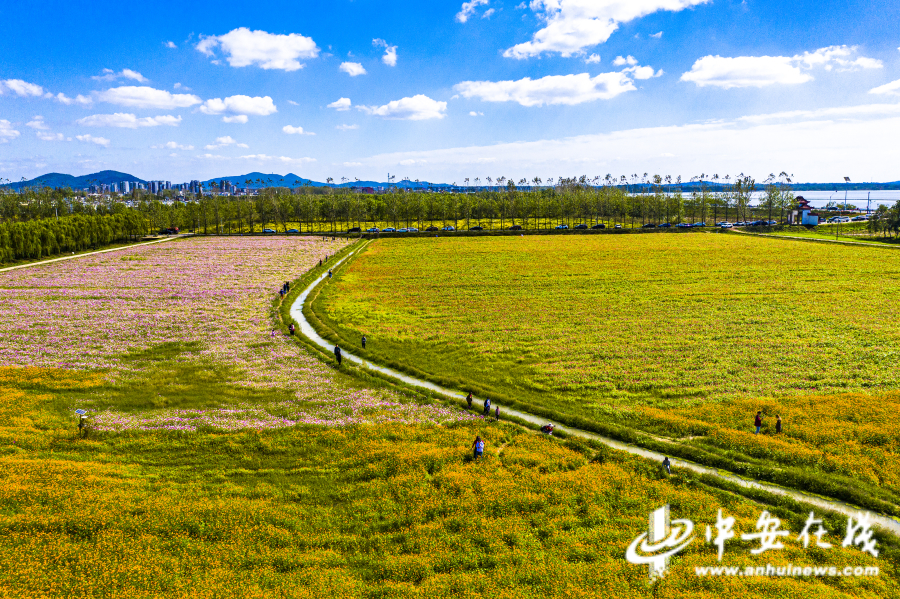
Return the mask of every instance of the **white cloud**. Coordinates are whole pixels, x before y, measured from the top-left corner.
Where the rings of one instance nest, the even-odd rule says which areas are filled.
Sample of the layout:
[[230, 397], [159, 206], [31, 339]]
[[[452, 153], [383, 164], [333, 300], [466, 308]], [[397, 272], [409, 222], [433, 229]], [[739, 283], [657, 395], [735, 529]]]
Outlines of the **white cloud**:
[[9, 79], [0, 81], [0, 94], [2, 94], [5, 88], [10, 91], [21, 97], [34, 96], [40, 96], [44, 94], [44, 90], [41, 86], [18, 79]]
[[179, 82], [176, 82], [173, 86], [174, 89], [182, 89], [186, 91], [190, 91], [192, 89], [188, 87]]
[[360, 127], [356, 124], [349, 125], [345, 124], [344, 124], [334, 127], [338, 130], [342, 131], [355, 130], [359, 128]]
[[819, 120], [825, 119], [830, 120], [842, 120], [884, 116], [900, 116], [900, 104], [869, 104], [855, 106], [830, 108], [811, 110], [799, 110], [740, 117], [738, 121], [756, 124], [777, 121], [790, 121]]
[[246, 124], [249, 119], [247, 115], [236, 115], [232, 116], [223, 116], [222, 121], [226, 123], [231, 123]]
[[294, 106], [299, 106], [299, 103], [292, 100], [288, 100], [288, 103]]
[[398, 164], [402, 166], [410, 166], [427, 164], [428, 162], [427, 160], [417, 159], [404, 159], [406, 160], [401, 160]]
[[299, 158], [294, 158], [282, 156], [271, 156], [263, 154], [256, 154], [254, 155], [250, 155], [240, 156], [241, 159], [258, 161], [263, 162], [277, 162], [285, 164], [295, 164], [299, 165], [307, 163], [316, 162], [316, 159], [307, 157]]
[[681, 80], [695, 83], [699, 87], [711, 86], [726, 89], [748, 87], [763, 87], [775, 84], [803, 84], [815, 78], [808, 72], [814, 68], [820, 67], [826, 70], [851, 71], [862, 69], [883, 68], [881, 61], [865, 57], [850, 58], [857, 52], [856, 47], [832, 46], [792, 57], [778, 56], [748, 56], [736, 57], [708, 56], [698, 59], [690, 71], [683, 74]]
[[115, 113], [113, 114], [99, 114], [86, 117], [77, 120], [76, 123], [83, 126], [102, 127], [111, 127], [128, 128], [133, 129], [147, 127], [153, 127], [162, 125], [177, 126], [182, 120], [181, 116], [164, 115], [153, 117], [147, 117], [139, 118], [130, 113]]
[[178, 143], [174, 141], [171, 141], [164, 144], [151, 146], [151, 148], [156, 149], [173, 149], [189, 151], [194, 149], [194, 145], [183, 145]]
[[470, 17], [474, 14], [478, 6], [487, 5], [490, 0], [472, 0], [462, 4], [460, 12], [456, 14], [455, 18], [458, 22], [463, 23], [467, 22]]
[[649, 37], [657, 39], [660, 39], [663, 35], [663, 31], [660, 31], [654, 34], [650, 34], [650, 36]]
[[61, 133], [52, 133], [41, 131], [36, 132], [36, 136], [40, 139], [44, 141], [65, 141], [65, 136]]
[[537, 106], [561, 104], [566, 105], [574, 105], [601, 99], [610, 99], [623, 93], [636, 89], [628, 75], [624, 73], [613, 72], [600, 74], [592, 78], [588, 73], [557, 76], [548, 76], [535, 80], [528, 78], [512, 81], [465, 81], [454, 86], [454, 90], [466, 98], [476, 98], [490, 102], [516, 102], [523, 106]]
[[532, 0], [530, 7], [544, 22], [544, 27], [535, 33], [531, 41], [516, 45], [504, 52], [504, 56], [520, 59], [536, 56], [546, 52], [557, 52], [564, 56], [570, 56], [587, 48], [607, 41], [620, 24], [629, 22], [659, 11], [671, 11], [675, 12], [711, 1], [703, 0]]
[[382, 57], [382, 62], [388, 66], [396, 66], [397, 62], [397, 45], [391, 46], [384, 39], [377, 38], [373, 40], [373, 46], [378, 47], [385, 47], [385, 53]]
[[177, 46], [174, 42], [170, 41], [168, 41], [163, 45], [167, 48], [173, 49], [177, 48]]
[[362, 163], [358, 162], [345, 162], [344, 161], [343, 166], [348, 167], [355, 167], [362, 166]]
[[475, 117], [479, 116], [483, 116], [483, 112], [470, 111], [469, 114], [471, 116]]
[[872, 89], [867, 92], [871, 94], [882, 95], [891, 95], [900, 96], [900, 79], [894, 81]]
[[38, 130], [49, 130], [49, 126], [45, 123], [42, 116], [36, 115], [31, 122], [26, 123], [26, 126]]
[[343, 97], [328, 105], [327, 107], [332, 108], [338, 111], [346, 111], [350, 109], [351, 105], [351, 100], [348, 98], [343, 98]]
[[203, 102], [200, 98], [192, 94], [173, 94], [167, 91], [144, 86], [123, 86], [96, 93], [99, 100], [107, 103], [130, 107], [141, 108], [172, 109], [189, 107]]
[[625, 65], [634, 66], [638, 64], [638, 61], [634, 57], [629, 55], [628, 57], [617, 56], [613, 63], [614, 66], [623, 66]]
[[96, 144], [104, 147], [108, 147], [110, 143], [109, 139], [101, 137], [95, 137], [88, 134], [83, 135], [78, 135], [74, 137], [78, 140], [84, 142]]
[[104, 68], [101, 75], [91, 77], [92, 79], [100, 81], [112, 81], [121, 78], [131, 79], [143, 83], [150, 81], [142, 75], [140, 73], [127, 68], [117, 73], [109, 68]]
[[239, 143], [230, 136], [217, 137], [214, 144], [205, 145], [204, 149], [209, 150], [217, 149], [219, 148], [233, 146], [241, 148], [248, 148], [249, 146], [243, 143]]
[[660, 77], [664, 74], [662, 70], [654, 72], [653, 68], [649, 66], [633, 66], [622, 70], [623, 73], [630, 73], [636, 80], [644, 80], [656, 77]]
[[288, 134], [309, 135], [315, 135], [315, 133], [304, 131], [302, 126], [298, 126], [296, 127], [288, 125], [285, 125], [282, 129], [284, 133]]
[[[689, 176], [699, 172], [748, 173], [762, 181], [769, 172], [786, 170], [795, 174], [799, 181], [831, 180], [837, 171], [854, 179], [891, 181], [896, 179], [896, 140], [900, 138], [900, 110], [899, 106], [884, 109], [884, 114], [865, 114], [861, 107], [830, 108], [826, 119], [814, 114], [775, 122], [753, 123], [751, 117], [707, 123], [643, 128], [571, 137], [415, 152], [404, 152], [376, 155], [360, 160], [372, 173], [391, 168], [403, 160], [428, 160], [428, 168], [421, 176], [453, 180], [477, 174], [478, 165], [490, 164], [491, 173], [501, 172], [509, 176], [532, 178], [534, 173], [599, 172], [623, 173], [644, 172]], [[845, 114], [847, 118], [836, 119], [835, 114]]]
[[440, 119], [444, 118], [447, 105], [447, 102], [436, 101], [422, 94], [393, 101], [380, 107], [358, 106], [359, 109], [369, 114], [392, 120], [415, 120]]
[[10, 121], [4, 119], [0, 119], [0, 143], [5, 143], [11, 140], [16, 138], [20, 135], [20, 131], [14, 130]]
[[217, 115], [222, 114], [226, 112], [234, 114], [246, 115], [250, 114], [264, 116], [277, 112], [277, 109], [273, 102], [271, 97], [267, 96], [263, 97], [252, 97], [244, 95], [236, 95], [222, 99], [216, 98], [208, 100], [200, 106], [200, 111], [206, 114]]
[[601, 61], [601, 56], [595, 53], [589, 56], [589, 57], [584, 60], [588, 64], [592, 64], [600, 63]]
[[484, 19], [488, 19], [497, 11], [493, 8], [491, 8], [484, 12], [484, 13], [481, 18]]
[[67, 105], [78, 104], [86, 106], [93, 104], [93, 99], [89, 97], [78, 94], [75, 98], [70, 98], [62, 93], [58, 93], [55, 98], [62, 104]]
[[195, 49], [211, 57], [218, 46], [227, 56], [227, 60], [232, 67], [240, 67], [255, 65], [263, 69], [275, 69], [289, 71], [295, 71], [305, 66], [298, 59], [316, 58], [320, 50], [312, 39], [299, 34], [280, 35], [268, 33], [264, 31], [253, 31], [242, 27], [220, 36], [203, 37]]
[[343, 71], [352, 77], [363, 75], [367, 73], [365, 69], [362, 64], [353, 62], [344, 62], [339, 66], [339, 70]]

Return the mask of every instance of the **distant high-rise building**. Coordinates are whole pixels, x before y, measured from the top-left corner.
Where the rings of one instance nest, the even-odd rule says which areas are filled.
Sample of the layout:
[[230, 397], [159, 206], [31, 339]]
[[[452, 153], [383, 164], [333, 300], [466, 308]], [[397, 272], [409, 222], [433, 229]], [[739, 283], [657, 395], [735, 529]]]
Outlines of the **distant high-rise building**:
[[200, 181], [198, 180], [192, 180], [190, 183], [190, 192], [195, 193], [199, 193], [200, 191]]
[[170, 190], [172, 189], [172, 185], [170, 181], [165, 181], [164, 184], [164, 189], [166, 190]]
[[123, 193], [130, 193], [132, 189], [132, 185], [131, 182], [127, 181], [123, 181], [119, 184], [120, 192]]

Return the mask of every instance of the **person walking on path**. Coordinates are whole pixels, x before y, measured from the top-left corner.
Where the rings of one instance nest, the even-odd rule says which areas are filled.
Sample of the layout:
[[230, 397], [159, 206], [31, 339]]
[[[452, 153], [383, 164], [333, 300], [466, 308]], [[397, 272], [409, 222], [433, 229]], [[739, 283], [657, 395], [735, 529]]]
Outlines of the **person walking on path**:
[[334, 354], [337, 362], [340, 367], [342, 360], [341, 350], [339, 346], [335, 345], [334, 350]]
[[361, 343], [362, 349], [366, 349], [366, 339], [365, 335], [363, 335], [361, 341]]
[[295, 331], [296, 329], [294, 323], [291, 323], [289, 327], [289, 332], [291, 336], [294, 336], [295, 335]]
[[491, 402], [489, 398], [486, 398], [484, 402], [484, 415], [489, 417], [490, 416], [490, 412]]
[[499, 421], [500, 415], [500, 410], [499, 406], [496, 406], [495, 409], [495, 421]]
[[671, 475], [671, 463], [668, 457], [664, 457], [662, 464], [668, 475]]
[[474, 452], [473, 456], [476, 460], [482, 457], [484, 449], [485, 444], [483, 440], [477, 435], [476, 438], [472, 445]]
[[776, 434], [781, 434], [782, 432], [782, 421], [780, 415], [776, 415]]
[[469, 408], [471, 409], [473, 400], [473, 396], [471, 392], [469, 392], [466, 398], [466, 402], [467, 402]]
[[762, 424], [762, 412], [758, 411], [755, 418], [754, 423], [755, 428], [756, 426], [756, 430], [754, 434], [758, 434], [761, 428]]
[[332, 278], [333, 274], [331, 269], [329, 269], [328, 273], [328, 277], [331, 278]]

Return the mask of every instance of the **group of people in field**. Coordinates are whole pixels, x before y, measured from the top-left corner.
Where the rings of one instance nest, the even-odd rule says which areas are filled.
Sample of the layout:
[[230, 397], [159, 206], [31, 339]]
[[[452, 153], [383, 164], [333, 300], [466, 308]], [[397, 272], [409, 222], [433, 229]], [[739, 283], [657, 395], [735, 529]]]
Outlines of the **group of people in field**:
[[[758, 411], [755, 417], [754, 422], [755, 430], [754, 434], [759, 434], [763, 423], [763, 419], [764, 415], [762, 411]], [[777, 434], [782, 434], [782, 420], [780, 415], [776, 415], [775, 432]]]

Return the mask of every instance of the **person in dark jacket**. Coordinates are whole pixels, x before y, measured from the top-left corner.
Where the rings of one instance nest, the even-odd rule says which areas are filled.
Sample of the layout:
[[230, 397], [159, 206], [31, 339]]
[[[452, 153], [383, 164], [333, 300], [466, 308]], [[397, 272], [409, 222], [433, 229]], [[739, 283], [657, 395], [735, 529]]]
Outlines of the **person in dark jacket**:
[[340, 347], [336, 345], [334, 348], [334, 354], [338, 365], [341, 365], [342, 359], [341, 351]]
[[782, 432], [782, 421], [780, 415], [776, 415], [776, 434], [781, 434]]
[[295, 331], [296, 329], [294, 324], [292, 322], [289, 327], [289, 332], [291, 336], [294, 336], [295, 335]]
[[499, 406], [496, 406], [495, 409], [495, 421], [499, 421], [500, 414], [500, 410]]
[[366, 349], [366, 340], [367, 342], [365, 335], [363, 335], [361, 341], [361, 343], [362, 349]]
[[662, 464], [666, 471], [668, 475], [671, 475], [671, 463], [668, 457], [664, 457]]
[[755, 428], [756, 426], [756, 430], [754, 434], [758, 434], [761, 428], [762, 424], [762, 412], [758, 411], [755, 418], [754, 423]]
[[484, 415], [486, 416], [490, 416], [490, 412], [491, 402], [489, 398], [484, 399]]
[[466, 401], [469, 409], [472, 407], [473, 397], [473, 393], [469, 392], [466, 398]]

